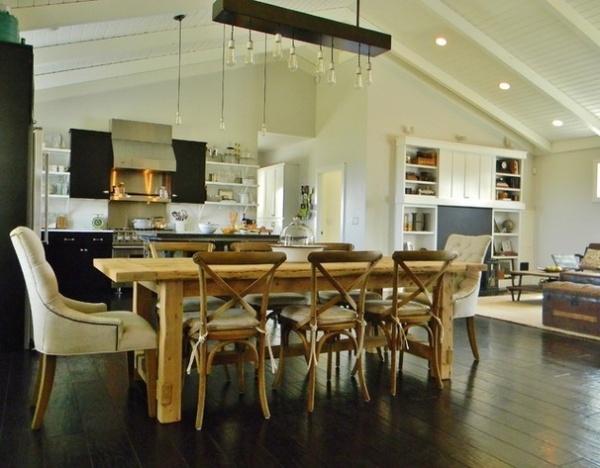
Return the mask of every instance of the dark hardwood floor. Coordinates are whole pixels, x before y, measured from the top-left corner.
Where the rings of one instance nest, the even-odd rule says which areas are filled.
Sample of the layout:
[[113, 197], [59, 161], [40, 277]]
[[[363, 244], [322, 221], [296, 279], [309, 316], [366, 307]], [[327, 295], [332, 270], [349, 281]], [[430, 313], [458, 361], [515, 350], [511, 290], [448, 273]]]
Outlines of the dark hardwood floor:
[[269, 391], [271, 420], [263, 420], [249, 365], [244, 395], [239, 394], [236, 380], [227, 383], [222, 367], [216, 369], [210, 379], [204, 429], [198, 433], [194, 428], [197, 376], [193, 374], [185, 377], [183, 421], [165, 426], [147, 417], [143, 385], [128, 390], [124, 355], [60, 358], [53, 393], [41, 431], [30, 431], [30, 398], [39, 361], [35, 352], [0, 353], [0, 467], [55, 467], [292, 466], [357, 466], [366, 467], [409, 466], [540, 467], [545, 466], [600, 467], [600, 342], [578, 339], [490, 319], [476, 318], [482, 361], [473, 362], [463, 323], [455, 323], [455, 362], [452, 380], [440, 392], [427, 377], [425, 361], [407, 356], [396, 397], [389, 396], [387, 363], [380, 363], [376, 354], [367, 354], [367, 378], [372, 401], [363, 403], [356, 381], [348, 375], [353, 362], [347, 353], [342, 353], [342, 367], [329, 386], [325, 381], [325, 358], [321, 359], [315, 412], [309, 415], [305, 408], [305, 363], [300, 357], [290, 359], [280, 391]]

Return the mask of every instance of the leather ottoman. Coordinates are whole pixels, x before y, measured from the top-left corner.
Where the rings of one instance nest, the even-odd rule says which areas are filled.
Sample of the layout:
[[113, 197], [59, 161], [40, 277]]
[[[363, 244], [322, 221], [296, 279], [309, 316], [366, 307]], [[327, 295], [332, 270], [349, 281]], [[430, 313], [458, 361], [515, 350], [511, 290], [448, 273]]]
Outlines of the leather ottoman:
[[545, 284], [543, 288], [543, 314], [542, 321], [544, 325], [548, 326], [596, 336], [600, 336], [600, 286], [588, 284], [576, 283], [564, 281], [553, 281]]

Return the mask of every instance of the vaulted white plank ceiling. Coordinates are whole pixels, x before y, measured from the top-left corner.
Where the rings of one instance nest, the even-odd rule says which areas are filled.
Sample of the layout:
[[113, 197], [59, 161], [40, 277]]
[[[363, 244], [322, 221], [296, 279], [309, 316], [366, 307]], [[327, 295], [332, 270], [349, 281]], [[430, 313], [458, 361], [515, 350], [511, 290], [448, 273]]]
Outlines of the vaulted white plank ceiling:
[[[360, 25], [392, 34], [392, 50], [381, 56], [414, 74], [454, 99], [459, 98], [467, 107], [528, 144], [540, 153], [559, 149], [600, 146], [600, 0], [361, 0], [360, 5]], [[221, 55], [223, 25], [212, 22], [212, 0], [2, 0], [18, 19], [22, 37], [34, 47], [36, 96], [43, 100], [77, 93], [91, 84], [101, 88], [120, 85], [114, 78], [144, 74], [144, 80], [165, 80], [173, 77], [178, 63], [178, 23], [172, 18], [180, 12], [187, 15], [182, 24], [182, 73], [192, 74], [201, 69], [211, 71], [218, 68]], [[272, 0], [265, 2], [355, 25], [357, 0]], [[308, 45], [300, 52], [306, 70], [310, 71], [316, 48]], [[247, 30], [236, 30], [237, 44], [246, 44]], [[438, 46], [434, 40], [440, 36], [446, 38], [447, 46]], [[504, 91], [499, 88], [500, 81], [510, 83], [510, 90]], [[555, 119], [564, 122], [561, 127], [552, 126]]]

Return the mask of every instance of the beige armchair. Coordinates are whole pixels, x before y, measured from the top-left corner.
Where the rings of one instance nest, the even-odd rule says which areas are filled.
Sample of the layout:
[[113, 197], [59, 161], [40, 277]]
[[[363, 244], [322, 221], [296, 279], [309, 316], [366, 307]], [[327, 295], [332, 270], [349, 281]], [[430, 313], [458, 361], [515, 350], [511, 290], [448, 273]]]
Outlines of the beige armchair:
[[11, 231], [10, 236], [19, 260], [26, 283], [32, 316], [33, 337], [36, 350], [41, 354], [41, 358], [35, 392], [35, 411], [32, 423], [32, 429], [38, 429], [41, 425], [49, 400], [53, 384], [57, 356], [77, 355], [122, 352], [145, 351], [145, 371], [143, 372], [147, 385], [148, 413], [153, 418], [156, 414], [157, 334], [151, 325], [143, 318], [129, 311], [107, 311], [107, 306], [102, 303], [86, 303], [70, 299], [60, 294], [55, 274], [50, 265], [46, 260], [43, 246], [39, 238], [31, 229], [21, 226]]
[[[476, 338], [474, 319], [476, 311], [482, 272], [467, 271], [454, 276], [454, 291], [452, 299], [453, 305], [453, 319], [466, 318], [466, 322], [469, 340], [472, 352], [475, 360], [479, 360], [479, 355]], [[491, 236], [487, 235], [471, 236], [452, 234], [447, 239], [444, 250], [455, 251], [458, 255], [455, 261], [460, 262], [475, 262], [482, 263], [491, 242]]]

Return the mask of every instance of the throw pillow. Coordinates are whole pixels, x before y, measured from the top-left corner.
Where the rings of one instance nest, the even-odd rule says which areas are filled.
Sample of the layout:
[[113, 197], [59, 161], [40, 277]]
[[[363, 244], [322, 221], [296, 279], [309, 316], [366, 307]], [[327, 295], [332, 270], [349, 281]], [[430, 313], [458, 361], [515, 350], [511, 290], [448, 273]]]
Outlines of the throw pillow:
[[591, 249], [587, 249], [579, 265], [581, 269], [600, 269], [600, 250]]

